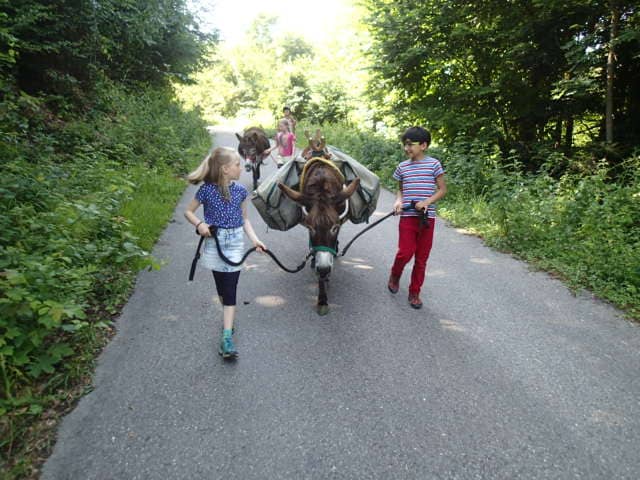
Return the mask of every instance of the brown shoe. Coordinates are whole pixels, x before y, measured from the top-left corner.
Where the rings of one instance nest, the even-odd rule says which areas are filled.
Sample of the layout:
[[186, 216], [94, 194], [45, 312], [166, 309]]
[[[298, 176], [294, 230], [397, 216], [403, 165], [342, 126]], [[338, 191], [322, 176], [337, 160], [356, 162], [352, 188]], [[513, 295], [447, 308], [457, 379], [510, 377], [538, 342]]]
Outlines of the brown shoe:
[[399, 277], [394, 276], [390, 275], [388, 282], [388, 289], [391, 293], [396, 294], [399, 290]]
[[415, 309], [420, 309], [424, 306], [418, 294], [413, 294], [409, 293], [408, 300], [411, 307]]

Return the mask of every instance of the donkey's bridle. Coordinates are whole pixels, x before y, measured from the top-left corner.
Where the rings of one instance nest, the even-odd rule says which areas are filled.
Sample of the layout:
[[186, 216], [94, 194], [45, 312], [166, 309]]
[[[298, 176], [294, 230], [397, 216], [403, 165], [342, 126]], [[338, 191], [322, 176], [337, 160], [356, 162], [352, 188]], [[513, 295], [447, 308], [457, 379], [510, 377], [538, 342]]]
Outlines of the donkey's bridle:
[[338, 251], [338, 243], [336, 240], [336, 244], [335, 248], [329, 247], [330, 246], [316, 245], [318, 246], [310, 245], [311, 252], [312, 251], [315, 255], [315, 253], [324, 251], [327, 252], [331, 252], [334, 257], [338, 256], [337, 249]]

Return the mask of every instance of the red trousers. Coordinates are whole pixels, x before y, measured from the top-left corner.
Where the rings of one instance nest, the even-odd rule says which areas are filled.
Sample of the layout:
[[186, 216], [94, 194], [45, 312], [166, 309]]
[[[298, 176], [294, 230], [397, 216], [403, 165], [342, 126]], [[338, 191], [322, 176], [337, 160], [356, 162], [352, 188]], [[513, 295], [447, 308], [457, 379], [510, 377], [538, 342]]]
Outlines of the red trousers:
[[399, 224], [399, 237], [398, 250], [391, 271], [391, 275], [400, 278], [406, 264], [415, 256], [414, 266], [413, 266], [409, 288], [409, 294], [419, 294], [425, 278], [427, 261], [432, 247], [435, 224], [435, 218], [428, 218], [428, 229], [426, 225], [420, 226], [421, 217], [401, 217]]

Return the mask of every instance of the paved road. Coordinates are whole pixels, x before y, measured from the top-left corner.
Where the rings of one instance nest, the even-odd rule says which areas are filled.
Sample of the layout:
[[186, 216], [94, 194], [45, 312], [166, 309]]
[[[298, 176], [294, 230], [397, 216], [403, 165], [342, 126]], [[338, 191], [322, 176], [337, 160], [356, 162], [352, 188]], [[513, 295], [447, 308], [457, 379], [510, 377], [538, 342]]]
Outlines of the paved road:
[[[240, 278], [238, 347], [242, 356], [236, 364], [223, 363], [215, 352], [221, 307], [213, 302], [213, 283], [206, 271], [199, 271], [193, 284], [185, 281], [197, 239], [181, 214], [195, 189], [188, 188], [153, 253], [167, 263], [160, 271], [141, 272], [134, 293], [117, 322], [118, 333], [100, 357], [93, 390], [62, 423], [54, 453], [45, 466], [43, 479], [612, 479], [640, 479], [640, 326], [625, 321], [616, 310], [585, 295], [574, 296], [559, 282], [483, 245], [481, 241], [438, 222], [422, 310], [411, 310], [406, 301], [407, 274], [396, 297], [387, 292], [385, 285], [397, 237], [395, 218], [385, 222], [351, 246], [348, 257], [337, 262], [330, 289], [330, 315], [320, 318], [313, 310], [317, 285], [308, 269], [292, 276], [277, 269], [267, 257], [251, 256]], [[305, 255], [307, 238], [301, 226], [286, 232], [268, 231], [253, 209], [251, 219], [267, 245], [294, 265]], [[393, 194], [383, 191], [378, 207], [380, 216], [391, 210]], [[344, 245], [361, 227], [348, 224], [340, 234]], [[231, 134], [219, 133], [216, 140], [223, 145], [236, 145]], [[243, 173], [242, 183], [250, 185], [249, 174]]]

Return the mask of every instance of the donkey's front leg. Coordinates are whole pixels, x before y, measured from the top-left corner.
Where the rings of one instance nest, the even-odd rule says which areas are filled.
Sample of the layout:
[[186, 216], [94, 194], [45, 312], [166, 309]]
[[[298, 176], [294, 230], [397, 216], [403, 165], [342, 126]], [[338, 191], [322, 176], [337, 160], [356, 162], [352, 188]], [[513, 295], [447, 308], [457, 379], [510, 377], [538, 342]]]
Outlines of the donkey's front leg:
[[257, 190], [258, 186], [258, 182], [260, 177], [260, 162], [257, 158], [256, 161], [252, 163], [252, 168], [253, 190]]
[[319, 315], [326, 315], [329, 310], [327, 295], [327, 284], [329, 276], [327, 275], [319, 275], [319, 291], [318, 296], [317, 311]]

